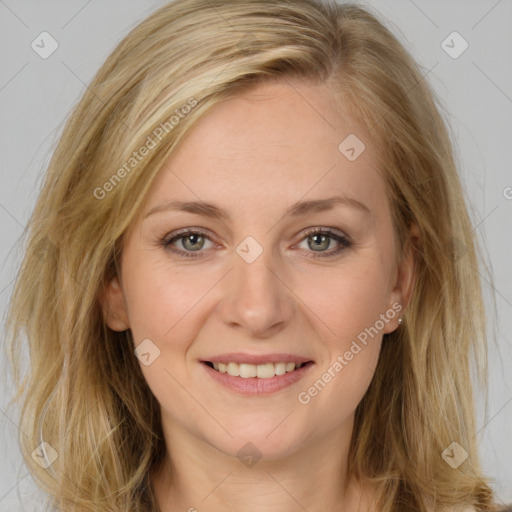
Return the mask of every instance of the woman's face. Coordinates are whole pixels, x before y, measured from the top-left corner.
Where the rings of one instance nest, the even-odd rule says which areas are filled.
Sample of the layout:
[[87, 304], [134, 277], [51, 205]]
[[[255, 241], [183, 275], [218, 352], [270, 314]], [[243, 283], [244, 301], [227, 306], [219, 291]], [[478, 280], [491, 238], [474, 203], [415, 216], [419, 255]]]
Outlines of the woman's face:
[[[141, 215], [126, 234], [120, 284], [115, 278], [107, 289], [108, 307], [120, 320], [108, 319], [110, 327], [120, 330], [122, 322], [131, 328], [144, 377], [161, 406], [163, 426], [168, 441], [188, 438], [231, 455], [253, 451], [271, 459], [282, 457], [334, 435], [349, 437], [355, 410], [374, 375], [383, 334], [395, 330], [410, 293], [412, 268], [409, 258], [400, 270], [396, 265], [393, 227], [383, 177], [376, 166], [376, 153], [360, 126], [339, 115], [328, 87], [297, 82], [264, 84], [216, 106], [199, 123], [158, 174]], [[292, 371], [293, 363], [305, 365]]]

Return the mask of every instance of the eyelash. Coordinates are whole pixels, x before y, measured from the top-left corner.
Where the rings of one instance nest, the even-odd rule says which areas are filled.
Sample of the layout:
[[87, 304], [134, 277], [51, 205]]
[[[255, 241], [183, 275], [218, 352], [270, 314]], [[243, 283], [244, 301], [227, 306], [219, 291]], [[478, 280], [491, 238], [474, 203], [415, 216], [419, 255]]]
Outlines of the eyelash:
[[[334, 250], [330, 252], [320, 252], [312, 256], [307, 256], [313, 258], [326, 258], [335, 256], [339, 254], [343, 251], [353, 246], [353, 244], [347, 237], [339, 235], [329, 228], [314, 228], [306, 231], [303, 238], [301, 241], [315, 235], [326, 235], [338, 242], [339, 246]], [[168, 249], [177, 254], [178, 256], [187, 258], [194, 258], [203, 257], [200, 253], [205, 251], [198, 250], [196, 255], [194, 252], [178, 250], [172, 247], [173, 242], [186, 237], [188, 235], [199, 235], [211, 241], [207, 234], [203, 231], [199, 229], [186, 228], [175, 233], [171, 233], [171, 238], [168, 236], [161, 240], [161, 245], [166, 249]]]

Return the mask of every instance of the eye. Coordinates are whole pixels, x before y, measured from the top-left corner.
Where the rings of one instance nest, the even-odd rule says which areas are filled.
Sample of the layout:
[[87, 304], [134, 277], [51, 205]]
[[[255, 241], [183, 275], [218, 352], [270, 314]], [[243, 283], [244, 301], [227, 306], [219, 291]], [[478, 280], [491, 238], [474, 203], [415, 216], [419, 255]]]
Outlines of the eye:
[[[337, 255], [346, 249], [350, 248], [352, 246], [352, 242], [345, 236], [339, 234], [328, 228], [313, 228], [305, 233], [306, 237], [303, 241], [307, 242], [308, 249], [317, 254], [313, 254], [309, 256], [314, 258], [321, 257], [329, 257]], [[327, 251], [332, 244], [333, 239], [337, 245], [334, 249]]]
[[[328, 228], [314, 228], [305, 232], [303, 242], [307, 242], [309, 252], [316, 253], [306, 256], [311, 258], [324, 257], [329, 257], [337, 255], [346, 249], [352, 246], [352, 242], [347, 237], [337, 233]], [[159, 242], [163, 247], [172, 251], [181, 257], [203, 257], [202, 250], [205, 246], [205, 242], [207, 241], [214, 245], [207, 233], [199, 229], [191, 228], [186, 228], [172, 233]], [[333, 240], [337, 245], [334, 249], [328, 250], [332, 244]], [[181, 248], [175, 246], [179, 244]]]
[[[212, 243], [206, 233], [200, 230], [187, 228], [171, 234], [171, 235], [175, 235], [170, 238], [166, 237], [162, 242], [163, 247], [171, 250], [180, 256], [187, 257], [197, 257], [201, 255], [193, 253], [200, 253], [205, 244], [206, 240]], [[174, 248], [175, 242], [179, 242], [184, 249]]]

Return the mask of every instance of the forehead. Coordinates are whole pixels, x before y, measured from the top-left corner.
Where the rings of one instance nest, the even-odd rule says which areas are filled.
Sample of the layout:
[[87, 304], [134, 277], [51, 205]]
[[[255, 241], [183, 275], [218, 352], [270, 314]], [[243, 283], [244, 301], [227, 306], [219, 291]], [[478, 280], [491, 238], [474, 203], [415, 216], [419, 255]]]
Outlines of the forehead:
[[166, 162], [156, 179], [147, 200], [150, 206], [172, 199], [201, 200], [228, 205], [235, 213], [294, 203], [301, 198], [316, 199], [338, 194], [351, 196], [367, 204], [377, 206], [385, 191], [384, 179], [376, 163], [376, 150], [360, 123], [344, 114], [328, 86], [307, 84], [299, 81], [259, 84], [217, 105], [200, 120]]

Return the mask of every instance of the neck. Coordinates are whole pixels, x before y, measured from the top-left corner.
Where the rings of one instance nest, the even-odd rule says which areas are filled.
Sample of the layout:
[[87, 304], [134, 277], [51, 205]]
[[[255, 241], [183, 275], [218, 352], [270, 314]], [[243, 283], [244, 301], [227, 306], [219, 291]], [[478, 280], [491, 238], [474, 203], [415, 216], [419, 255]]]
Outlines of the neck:
[[239, 458], [226, 455], [207, 443], [178, 428], [166, 431], [165, 435], [168, 452], [163, 466], [154, 478], [154, 489], [161, 512], [181, 512], [243, 510], [247, 512], [294, 512], [305, 509], [309, 512], [325, 511], [362, 512], [370, 509], [371, 493], [369, 487], [348, 478], [347, 469], [349, 443], [352, 421], [343, 430], [333, 432], [319, 440], [307, 442], [286, 456], [270, 460], [263, 457], [254, 464], [245, 465]]

